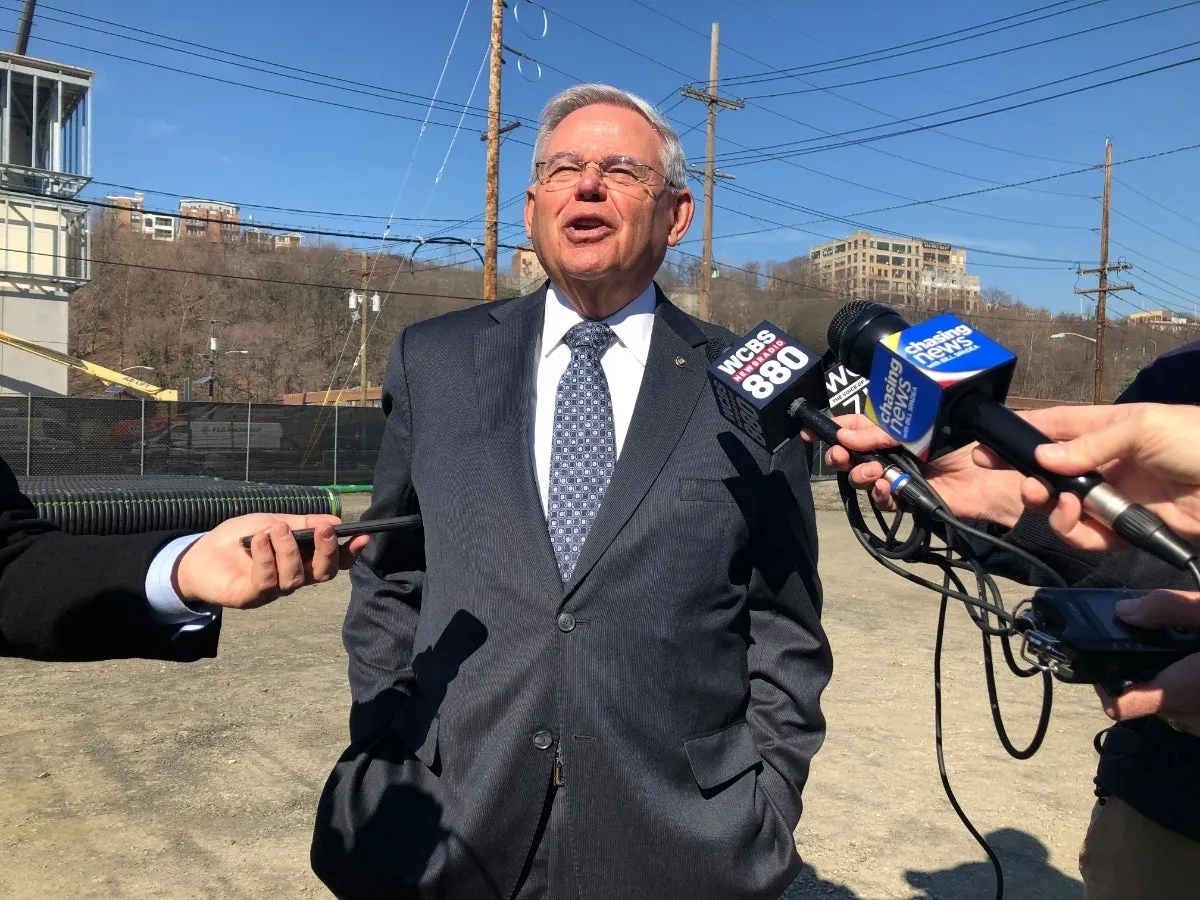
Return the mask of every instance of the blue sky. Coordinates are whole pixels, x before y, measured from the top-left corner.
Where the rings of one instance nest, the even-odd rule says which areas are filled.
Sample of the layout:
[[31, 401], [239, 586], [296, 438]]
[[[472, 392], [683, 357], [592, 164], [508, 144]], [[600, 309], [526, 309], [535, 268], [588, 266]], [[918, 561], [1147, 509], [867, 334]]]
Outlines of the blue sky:
[[[501, 200], [517, 197], [526, 185], [535, 119], [547, 98], [576, 79], [608, 81], [657, 102], [681, 130], [690, 160], [702, 162], [704, 107], [678, 95], [681, 84], [707, 80], [709, 23], [720, 22], [722, 94], [747, 100], [746, 108], [719, 114], [718, 166], [736, 178], [717, 187], [715, 258], [731, 264], [801, 255], [811, 245], [854, 229], [836, 216], [899, 235], [914, 235], [968, 246], [968, 269], [1029, 303], [1063, 311], [1080, 308], [1073, 262], [1096, 263], [1102, 177], [1097, 170], [929, 205], [883, 209], [1071, 171], [1102, 162], [1106, 135], [1118, 161], [1200, 143], [1200, 64], [1185, 65], [1087, 92], [936, 129], [830, 149], [831, 135], [871, 127], [852, 137], [873, 136], [980, 112], [1200, 56], [1200, 2], [1176, 0], [1005, 0], [984, 4], [932, 0], [919, 5], [863, 0], [855, 4], [799, 3], [788, 0], [610, 0], [605, 4], [509, 1], [504, 42], [542, 65], [506, 54], [503, 103], [506, 119], [525, 118], [502, 148]], [[151, 208], [173, 209], [178, 194], [230, 200], [260, 221], [380, 235], [393, 214], [392, 235], [482, 235], [484, 148], [487, 68], [471, 92], [487, 50], [489, 0], [342, 0], [207, 0], [203, 3], [151, 0], [40, 2], [28, 53], [95, 70], [92, 198], [119, 192], [108, 184], [142, 188]], [[1112, 253], [1138, 267], [1127, 276], [1140, 290], [1115, 296], [1111, 311], [1200, 305], [1200, 187], [1195, 177], [1198, 149], [1114, 167]], [[1025, 12], [996, 33], [880, 61], [846, 58]], [[217, 54], [116, 27], [127, 26], [311, 72], [257, 72], [180, 52]], [[1161, 11], [1137, 21], [925, 73], [902, 74]], [[1097, 69], [1103, 72], [928, 119], [924, 115]], [[382, 116], [213, 81], [224, 79], [386, 113]], [[501, 241], [519, 242], [520, 205], [501, 209]], [[780, 144], [806, 152], [780, 161], [745, 151]], [[21, 0], [0, 0], [0, 27], [14, 29]], [[809, 67], [791, 76], [750, 84], [748, 77], [782, 67]], [[210, 76], [207, 80], [118, 58], [127, 57]], [[698, 254], [702, 229], [698, 215], [685, 248]], [[307, 83], [330, 75], [375, 88]], [[321, 211], [322, 215], [251, 209], [251, 204]], [[474, 109], [450, 143], [467, 97]], [[94, 29], [171, 45], [162, 49]]]

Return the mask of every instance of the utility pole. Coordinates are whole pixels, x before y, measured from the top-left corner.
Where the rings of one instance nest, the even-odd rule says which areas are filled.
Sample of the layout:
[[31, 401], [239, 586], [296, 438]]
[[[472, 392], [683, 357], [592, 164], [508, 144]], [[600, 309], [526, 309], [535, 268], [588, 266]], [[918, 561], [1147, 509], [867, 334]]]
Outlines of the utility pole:
[[215, 381], [216, 373], [216, 362], [217, 340], [215, 336], [215, 328], [216, 320], [210, 318], [209, 363], [209, 372], [208, 395], [210, 399], [214, 398]]
[[1076, 289], [1075, 294], [1097, 294], [1094, 379], [1093, 388], [1093, 404], [1104, 403], [1104, 371], [1107, 293], [1132, 289], [1133, 284], [1109, 284], [1108, 279], [1109, 272], [1127, 270], [1133, 267], [1127, 263], [1109, 264], [1109, 232], [1111, 189], [1112, 144], [1106, 139], [1106, 144], [1100, 237], [1100, 256], [1099, 267], [1094, 269], [1077, 268], [1077, 275], [1098, 274], [1098, 287], [1094, 289]]
[[499, 162], [501, 89], [501, 75], [503, 60], [503, 49], [502, 38], [505, 0], [492, 0], [491, 40], [485, 202], [485, 242], [483, 300], [490, 302], [496, 300], [497, 280]]
[[359, 306], [360, 320], [360, 373], [361, 403], [365, 408], [367, 399], [367, 340], [368, 334], [366, 308], [366, 294], [371, 272], [367, 264], [367, 250], [361, 250], [361, 290]]
[[18, 23], [13, 52], [18, 55], [26, 55], [36, 4], [36, 0], [25, 0], [23, 8]]
[[697, 91], [686, 85], [680, 92], [685, 98], [702, 101], [708, 106], [707, 123], [704, 201], [703, 242], [698, 317], [707, 321], [711, 315], [712, 231], [714, 181], [715, 177], [728, 178], [733, 176], [715, 171], [716, 112], [718, 108], [740, 109], [744, 107], [744, 101], [721, 98], [718, 94], [719, 22], [711, 24], [709, 79], [707, 92]]

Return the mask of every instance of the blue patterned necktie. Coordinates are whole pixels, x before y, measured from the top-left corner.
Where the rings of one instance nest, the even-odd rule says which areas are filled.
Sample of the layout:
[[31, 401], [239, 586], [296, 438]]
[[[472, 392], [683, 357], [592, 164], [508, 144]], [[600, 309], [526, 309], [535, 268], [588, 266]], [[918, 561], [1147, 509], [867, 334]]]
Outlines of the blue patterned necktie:
[[563, 582], [569, 581], [590, 526], [598, 510], [614, 469], [616, 455], [611, 396], [600, 358], [615, 337], [610, 327], [600, 322], [586, 321], [573, 325], [564, 338], [572, 353], [571, 360], [558, 385], [553, 427], [548, 499], [548, 529]]

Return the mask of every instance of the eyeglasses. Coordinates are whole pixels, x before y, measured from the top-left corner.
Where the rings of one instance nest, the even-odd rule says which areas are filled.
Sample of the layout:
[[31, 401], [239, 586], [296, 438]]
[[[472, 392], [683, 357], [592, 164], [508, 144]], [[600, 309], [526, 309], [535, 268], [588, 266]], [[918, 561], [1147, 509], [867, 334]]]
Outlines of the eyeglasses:
[[675, 187], [665, 176], [652, 167], [627, 156], [610, 156], [599, 162], [588, 162], [573, 154], [561, 153], [535, 164], [535, 172], [539, 183], [549, 190], [560, 190], [575, 187], [589, 165], [595, 165], [603, 181], [610, 186], [625, 187], [640, 185], [650, 186], [656, 174], [669, 187]]

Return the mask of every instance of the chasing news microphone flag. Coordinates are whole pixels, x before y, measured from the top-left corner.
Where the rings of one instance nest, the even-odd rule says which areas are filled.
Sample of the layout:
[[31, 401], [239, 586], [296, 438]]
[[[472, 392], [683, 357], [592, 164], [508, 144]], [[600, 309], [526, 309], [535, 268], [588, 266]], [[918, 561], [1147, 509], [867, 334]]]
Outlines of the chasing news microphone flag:
[[[869, 327], [844, 334], [839, 341], [833, 334], [843, 312], [855, 304], [850, 304], [838, 313], [830, 327], [830, 346], [847, 363], [869, 373], [865, 414], [917, 458], [929, 460], [969, 442], [972, 438], [962, 433], [951, 413], [960, 399], [969, 394], [979, 394], [999, 405], [1005, 400], [1017, 359], [1013, 353], [948, 312], [912, 326], [882, 304], [866, 304], [858, 309], [876, 307], [885, 312], [876, 319], [890, 319], [883, 334], [874, 335]], [[850, 330], [859, 322], [849, 321]]]
[[748, 334], [737, 340], [708, 366], [709, 380], [719, 409], [724, 417], [772, 454], [798, 432], [798, 426], [788, 411], [791, 404], [799, 398], [820, 398], [819, 406], [824, 407], [824, 381], [819, 357], [787, 336], [777, 325], [765, 320]]
[[1071, 477], [1049, 471], [1036, 460], [1036, 447], [1051, 442], [1049, 437], [1004, 405], [1016, 360], [1010, 351], [948, 313], [912, 327], [889, 306], [859, 299], [844, 306], [831, 321], [828, 334], [830, 348], [845, 365], [870, 373], [867, 415], [916, 457], [930, 459], [975, 440], [990, 448], [1018, 472], [1041, 479], [1055, 492], [1070, 492], [1080, 497], [1084, 510], [1132, 544], [1181, 569], [1200, 553], [1166, 526], [1152, 511], [1123, 497], [1095, 471]]

